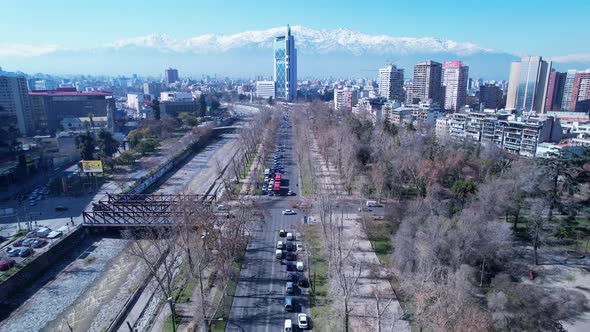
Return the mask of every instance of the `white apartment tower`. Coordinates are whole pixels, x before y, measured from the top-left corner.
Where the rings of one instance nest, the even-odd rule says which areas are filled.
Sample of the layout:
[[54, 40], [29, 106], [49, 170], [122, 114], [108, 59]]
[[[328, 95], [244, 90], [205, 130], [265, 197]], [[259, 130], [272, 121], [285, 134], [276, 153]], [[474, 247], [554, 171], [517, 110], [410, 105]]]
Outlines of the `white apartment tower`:
[[396, 66], [392, 65], [388, 65], [387, 67], [379, 69], [378, 87], [379, 95], [386, 98], [390, 100], [405, 101], [405, 93], [403, 89], [404, 79], [404, 70], [396, 68]]
[[469, 67], [460, 61], [445, 61], [443, 64], [443, 75], [444, 97], [444, 109], [456, 111], [460, 110], [466, 104], [468, 75]]

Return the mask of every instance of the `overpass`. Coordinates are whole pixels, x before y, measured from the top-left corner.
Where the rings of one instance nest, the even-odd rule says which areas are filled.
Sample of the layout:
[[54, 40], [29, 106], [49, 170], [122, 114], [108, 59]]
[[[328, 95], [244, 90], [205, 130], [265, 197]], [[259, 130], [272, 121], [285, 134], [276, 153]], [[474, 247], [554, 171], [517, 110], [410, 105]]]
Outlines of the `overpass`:
[[143, 226], [166, 226], [175, 223], [182, 218], [212, 208], [212, 204], [216, 199], [215, 195], [161, 194], [107, 194], [104, 198], [93, 204], [91, 212], [83, 212], [83, 226], [102, 226], [120, 227]]
[[243, 128], [243, 126], [235, 125], [231, 125], [229, 126], [223, 126], [215, 127], [212, 129], [214, 133], [220, 133], [233, 132], [235, 131]]

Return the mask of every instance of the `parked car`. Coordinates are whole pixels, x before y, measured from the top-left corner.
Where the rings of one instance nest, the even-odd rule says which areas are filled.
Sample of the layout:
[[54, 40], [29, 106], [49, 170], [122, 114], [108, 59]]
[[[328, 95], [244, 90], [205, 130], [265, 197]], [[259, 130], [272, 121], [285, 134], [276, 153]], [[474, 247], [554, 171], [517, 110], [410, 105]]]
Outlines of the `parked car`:
[[293, 191], [289, 190], [287, 194], [289, 196], [294, 196], [295, 194]]
[[287, 281], [291, 281], [292, 282], [297, 280], [297, 275], [293, 273], [287, 273]]
[[279, 229], [279, 236], [282, 237], [286, 237], [287, 233], [285, 230], [281, 229], [280, 231]]
[[303, 262], [298, 262], [297, 261], [296, 266], [297, 271], [301, 271], [300, 272], [304, 271], [304, 266]]
[[300, 288], [301, 287], [305, 288], [309, 286], [308, 281], [304, 278], [306, 277], [302, 276], [298, 278], [297, 284]]
[[27, 238], [32, 238], [38, 235], [36, 235], [36, 230], [34, 230], [29, 232], [26, 235]]
[[6, 271], [13, 267], [16, 263], [17, 262], [13, 259], [9, 259], [11, 260], [0, 261], [0, 271]]
[[27, 257], [31, 255], [32, 254], [32, 250], [28, 248], [22, 248], [21, 250], [20, 248], [19, 256], [22, 257]]
[[282, 214], [285, 215], [292, 215], [296, 214], [296, 212], [292, 210], [288, 209], [286, 209], [282, 211]]
[[20, 249], [16, 248], [11, 248], [7, 253], [8, 257], [17, 257], [19, 255], [20, 251]]
[[278, 241], [276, 247], [278, 249], [282, 249], [284, 248], [284, 244], [283, 241]]
[[24, 240], [22, 244], [23, 246], [27, 247], [31, 245], [32, 245], [32, 243], [37, 239], [33, 238], [29, 238], [25, 240]]
[[[12, 246], [15, 247], [21, 247], [23, 244], [23, 240], [24, 242], [25, 238], [20, 238], [12, 242]], [[285, 235], [286, 237], [286, 234]]]
[[294, 291], [294, 287], [293, 282], [287, 282], [285, 288], [286, 293], [288, 294], [292, 294]]
[[61, 231], [51, 231], [47, 236], [47, 238], [52, 239], [59, 237], [63, 234]]
[[296, 268], [295, 264], [292, 262], [287, 262], [286, 267], [287, 271], [294, 271]]
[[306, 314], [304, 313], [299, 313], [297, 317], [298, 319], [298, 325], [300, 329], [307, 329], [308, 327], [308, 319]]
[[51, 234], [51, 229], [47, 227], [43, 227], [36, 231], [36, 236], [41, 237], [46, 237], [50, 232]]
[[286, 237], [288, 241], [295, 241], [295, 236], [292, 232], [288, 232]]
[[35, 239], [37, 240], [33, 241], [32, 246], [34, 248], [39, 248], [47, 244], [47, 241], [43, 239]]
[[292, 242], [287, 242], [285, 245], [285, 249], [288, 251], [295, 251], [296, 247]]
[[297, 259], [297, 255], [291, 252], [287, 252], [285, 257], [287, 261], [295, 261]]
[[284, 323], [284, 330], [282, 331], [286, 332], [290, 332], [294, 331], [292, 329], [292, 323], [291, 319], [286, 319]]

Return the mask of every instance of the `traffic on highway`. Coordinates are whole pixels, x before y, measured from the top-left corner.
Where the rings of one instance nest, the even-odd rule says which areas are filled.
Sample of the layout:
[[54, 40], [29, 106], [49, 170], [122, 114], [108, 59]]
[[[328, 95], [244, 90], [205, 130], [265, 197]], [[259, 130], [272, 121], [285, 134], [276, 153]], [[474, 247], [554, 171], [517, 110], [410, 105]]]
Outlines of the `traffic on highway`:
[[[312, 327], [308, 294], [309, 280], [307, 274], [306, 258], [307, 254], [300, 234], [297, 230], [303, 217], [294, 207], [294, 196], [299, 183], [297, 167], [293, 158], [291, 126], [289, 122], [289, 112], [285, 111], [281, 116], [276, 142], [276, 148], [270, 158], [268, 167], [265, 171], [265, 180], [262, 191], [275, 199], [266, 200], [263, 204], [265, 211], [265, 220], [253, 233], [246, 251], [227, 326], [225, 331], [294, 331], [295, 329], [306, 330]], [[276, 180], [280, 173], [279, 187]]]

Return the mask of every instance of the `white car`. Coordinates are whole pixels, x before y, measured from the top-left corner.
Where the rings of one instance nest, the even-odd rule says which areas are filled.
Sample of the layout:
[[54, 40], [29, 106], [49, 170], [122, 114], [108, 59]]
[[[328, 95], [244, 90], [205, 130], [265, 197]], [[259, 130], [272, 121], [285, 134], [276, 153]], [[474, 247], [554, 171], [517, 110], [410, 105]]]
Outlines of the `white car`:
[[295, 211], [288, 209], [286, 209], [282, 211], [282, 214], [285, 215], [295, 215], [296, 213]]
[[303, 262], [297, 262], [296, 265], [296, 270], [301, 272], [304, 271], [304, 267]]
[[308, 319], [306, 314], [304, 313], [299, 313], [297, 317], [299, 329], [307, 329], [308, 327]]
[[277, 244], [276, 248], [279, 249], [283, 249], [284, 246], [283, 241], [278, 241]]

